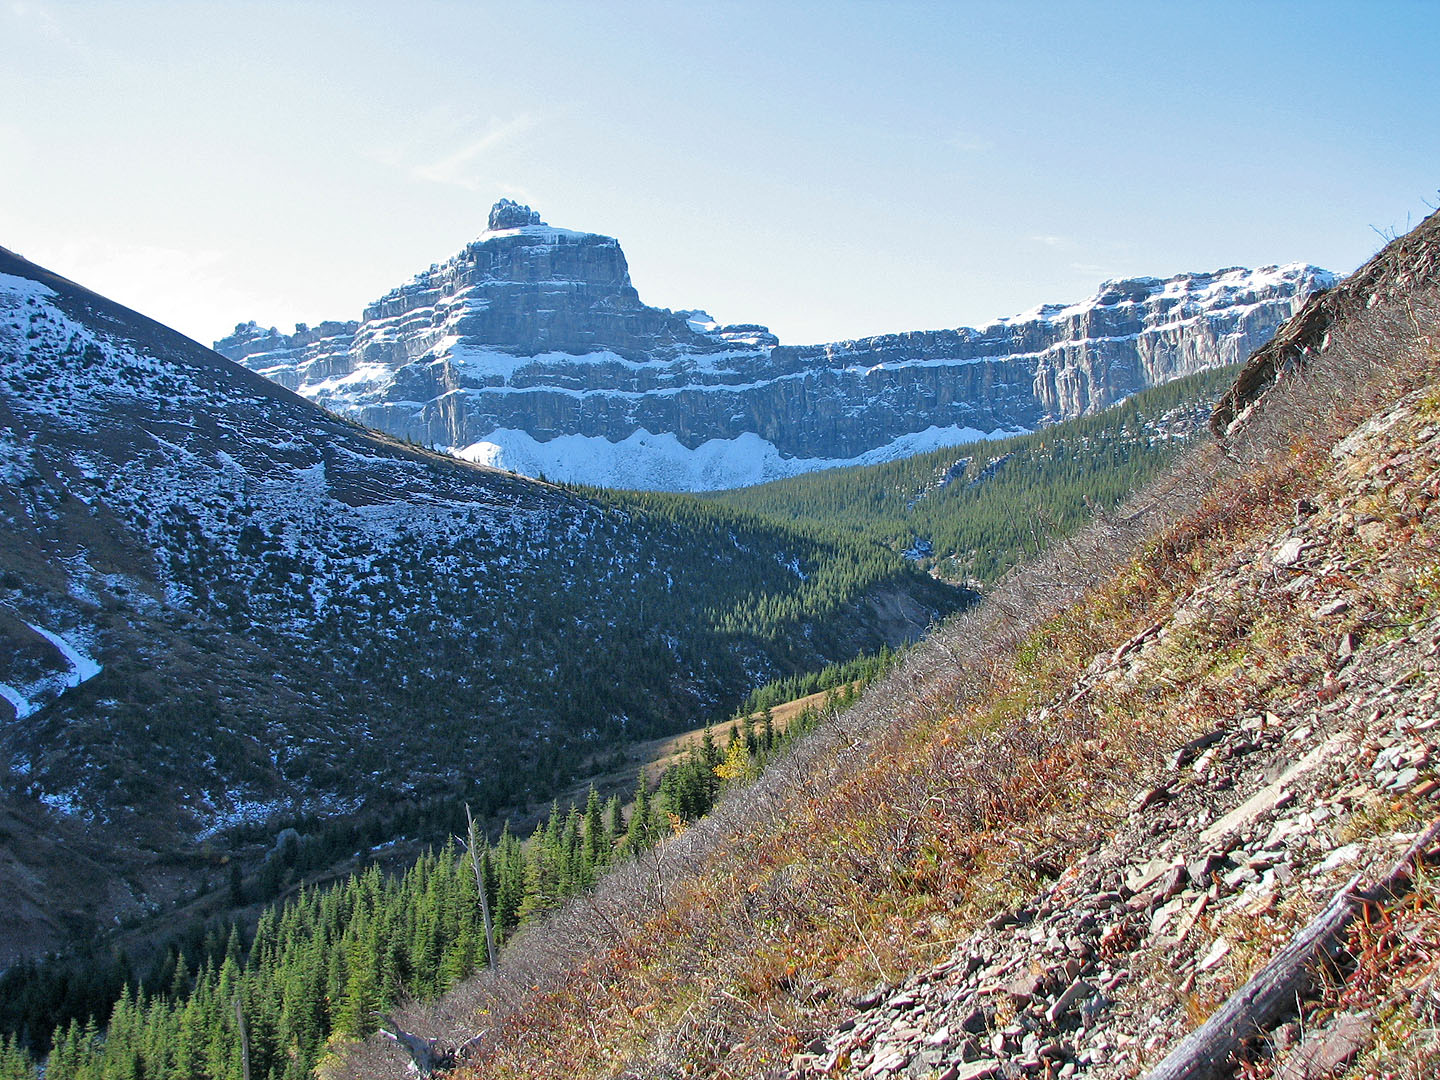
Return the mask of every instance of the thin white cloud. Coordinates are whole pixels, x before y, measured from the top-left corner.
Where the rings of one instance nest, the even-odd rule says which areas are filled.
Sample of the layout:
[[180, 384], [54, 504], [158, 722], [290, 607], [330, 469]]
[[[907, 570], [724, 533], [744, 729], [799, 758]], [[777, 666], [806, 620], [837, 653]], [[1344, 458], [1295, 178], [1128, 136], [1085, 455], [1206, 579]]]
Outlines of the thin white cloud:
[[32, 0], [11, 0], [6, 9], [11, 22], [36, 33], [41, 38], [57, 43], [77, 54], [89, 54], [88, 46], [67, 33], [52, 12], [50, 6], [37, 3]]
[[1030, 241], [1052, 248], [1071, 248], [1075, 246], [1075, 242], [1070, 238], [1057, 235], [1042, 234], [1030, 236]]
[[987, 152], [993, 149], [993, 143], [987, 139], [967, 133], [958, 133], [949, 137], [946, 142], [951, 148], [962, 152], [975, 154]]
[[496, 185], [490, 178], [487, 159], [491, 152], [512, 142], [535, 127], [538, 121], [532, 114], [520, 114], [506, 121], [493, 120], [485, 133], [469, 142], [461, 148], [431, 163], [413, 168], [410, 173], [414, 178], [476, 190], [493, 190]]

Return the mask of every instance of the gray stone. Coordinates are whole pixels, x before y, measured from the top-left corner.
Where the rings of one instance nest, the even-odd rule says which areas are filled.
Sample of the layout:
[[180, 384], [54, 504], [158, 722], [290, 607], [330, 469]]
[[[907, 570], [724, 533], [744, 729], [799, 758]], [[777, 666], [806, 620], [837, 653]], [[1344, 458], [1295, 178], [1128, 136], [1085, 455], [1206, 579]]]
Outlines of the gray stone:
[[986, 1015], [980, 1008], [971, 1008], [960, 1021], [960, 1028], [964, 1031], [971, 1034], [981, 1034], [987, 1029], [988, 1023]]
[[1112, 1007], [1113, 1001], [1104, 995], [1097, 993], [1085, 1000], [1079, 1007], [1079, 1012], [1083, 1022], [1088, 1025], [1092, 1024], [1102, 1015]]
[[1054, 1025], [1076, 1002], [1093, 994], [1095, 989], [1087, 982], [1082, 979], [1076, 979], [1060, 996], [1047, 1012], [1046, 1017], [1050, 1024]]
[[1187, 863], [1186, 868], [1189, 879], [1201, 888], [1209, 885], [1211, 874], [1219, 870], [1224, 864], [1224, 857], [1213, 852], [1208, 853]]
[[1291, 537], [1282, 543], [1271, 556], [1272, 563], [1278, 567], [1291, 567], [1298, 563], [1306, 546], [1304, 539], [1300, 537]]
[[992, 1059], [982, 1059], [974, 1062], [962, 1064], [956, 1067], [953, 1073], [949, 1073], [949, 1080], [978, 1080], [995, 1075], [1001, 1065], [1000, 1061]]
[[1389, 785], [1390, 789], [1398, 792], [1407, 790], [1418, 781], [1419, 773], [1415, 767], [1409, 767], [1400, 771]]
[[1277, 1080], [1322, 1080], [1336, 1076], [1373, 1042], [1373, 1030], [1369, 1017], [1361, 1014], [1349, 1014], [1339, 1017], [1330, 1028], [1317, 1032], [1306, 1039], [1285, 1063], [1277, 1075]]
[[[672, 435], [685, 447], [757, 434], [788, 458], [850, 459], [931, 427], [960, 426], [992, 431], [1091, 413], [1149, 385], [1244, 358], [1289, 316], [1297, 298], [1329, 283], [1330, 275], [1305, 266], [1260, 280], [1243, 271], [1204, 274], [1110, 282], [1087, 303], [972, 328], [899, 333], [819, 345], [786, 346], [757, 324], [715, 325], [704, 313], [668, 311], [643, 304], [631, 282], [625, 257], [614, 238], [547, 227], [530, 208], [503, 199], [490, 211], [489, 231], [456, 255], [368, 305], [356, 323], [323, 323], [288, 336], [250, 323], [216, 344], [217, 351], [349, 417], [431, 446], [466, 447], [504, 428], [525, 432], [539, 443], [569, 434], [619, 441], [641, 430]], [[952, 482], [979, 483], [1005, 464], [1001, 461], [958, 463]], [[338, 383], [364, 368], [374, 379]]]
[[1004, 987], [1005, 991], [1017, 1005], [1023, 1006], [1029, 1003], [1033, 997], [1040, 993], [1045, 981], [1043, 975], [1030, 971], [1026, 971], [1015, 977]]

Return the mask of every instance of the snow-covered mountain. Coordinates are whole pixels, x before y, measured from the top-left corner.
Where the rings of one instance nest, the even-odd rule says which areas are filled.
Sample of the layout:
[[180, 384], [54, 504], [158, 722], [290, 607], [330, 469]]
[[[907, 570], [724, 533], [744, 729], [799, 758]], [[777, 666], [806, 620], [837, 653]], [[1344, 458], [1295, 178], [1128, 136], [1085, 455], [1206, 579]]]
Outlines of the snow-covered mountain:
[[[835, 576], [848, 557], [835, 542], [678, 497], [595, 499], [398, 443], [331, 414], [168, 329], [0, 249], [0, 831], [0, 961], [59, 944], [62, 929], [101, 915], [137, 915], [215, 878], [214, 845], [243, 862], [264, 853], [265, 832], [342, 814], [378, 835], [464, 797], [486, 812], [548, 798], [580, 762], [634, 739], [698, 722], [763, 679], [913, 636], [964, 598], [903, 565]], [[50, 852], [59, 836], [70, 855]]]
[[487, 230], [458, 254], [366, 307], [360, 320], [299, 327], [289, 335], [246, 322], [215, 350], [345, 416], [462, 457], [531, 475], [618, 487], [707, 490], [751, 484], [830, 466], [877, 462], [991, 435], [1010, 434], [1095, 411], [1147, 386], [1247, 358], [1313, 292], [1335, 283], [1329, 272], [1303, 264], [1108, 282], [1081, 304], [1044, 306], [981, 328], [901, 333], [814, 346], [784, 346], [761, 325], [719, 325], [702, 311], [673, 312], [644, 305], [631, 285], [625, 256], [614, 238], [546, 226], [532, 209], [502, 199], [491, 211]]

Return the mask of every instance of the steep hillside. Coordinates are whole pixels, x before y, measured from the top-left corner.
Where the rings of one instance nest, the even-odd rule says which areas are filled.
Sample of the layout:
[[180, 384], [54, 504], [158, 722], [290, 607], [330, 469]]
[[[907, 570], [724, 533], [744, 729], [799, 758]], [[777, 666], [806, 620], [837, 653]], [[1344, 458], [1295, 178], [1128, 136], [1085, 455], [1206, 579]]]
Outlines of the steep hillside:
[[840, 529], [886, 546], [947, 581], [991, 583], [1046, 543], [1080, 528], [1096, 510], [1109, 511], [1164, 468], [1191, 438], [1203, 431], [1214, 401], [1235, 376], [1234, 365], [1181, 378], [1141, 392], [1095, 415], [1061, 422], [1033, 434], [966, 444], [879, 465], [830, 470], [706, 496], [729, 506], [824, 529]]
[[610, 752], [616, 742], [692, 727], [767, 679], [911, 637], [965, 599], [876, 547], [775, 526], [752, 516], [673, 497], [591, 498], [399, 444], [341, 419], [167, 329], [0, 249], [0, 826], [4, 831], [0, 964], [115, 921], [134, 921], [259, 866], [277, 829], [297, 824], [311, 868], [406, 831], [447, 835], [462, 797], [485, 813], [547, 799], [586, 759]]
[[[1304, 373], [1285, 380], [1223, 445], [1199, 445], [1124, 509], [1003, 582], [984, 605], [946, 626], [852, 709], [834, 716], [786, 762], [520, 941], [498, 973], [401, 1022], [444, 1040], [486, 1032], [465, 1054], [466, 1075], [481, 1077], [687, 1076], [852, 1077], [1173, 1076], [1433, 1076], [1440, 1061], [1440, 898], [1430, 866], [1440, 857], [1440, 716], [1440, 528], [1440, 279], [1412, 274], [1400, 302], [1364, 304], [1336, 324]], [[352, 1062], [366, 1076], [402, 1069], [387, 1043], [373, 1041]], [[1210, 1065], [1175, 1068], [1195, 1029], [1218, 1040]], [[1253, 994], [1252, 976], [1269, 978], [1270, 997]], [[1322, 930], [1319, 953], [1301, 947]]]
[[1186, 374], [1241, 361], [1314, 291], [1333, 284], [1333, 274], [1305, 264], [1107, 282], [1083, 303], [1046, 305], [985, 327], [903, 333], [811, 346], [783, 346], [761, 325], [717, 325], [705, 312], [656, 309], [641, 303], [618, 240], [547, 226], [533, 210], [502, 199], [491, 211], [487, 230], [464, 250], [366, 307], [361, 320], [298, 327], [289, 335], [248, 322], [216, 344], [216, 350], [330, 408], [396, 435], [535, 476], [612, 487], [703, 491], [745, 485], [830, 467], [888, 461], [936, 448], [1035, 429], [1044, 423], [1096, 412], [1132, 393]]

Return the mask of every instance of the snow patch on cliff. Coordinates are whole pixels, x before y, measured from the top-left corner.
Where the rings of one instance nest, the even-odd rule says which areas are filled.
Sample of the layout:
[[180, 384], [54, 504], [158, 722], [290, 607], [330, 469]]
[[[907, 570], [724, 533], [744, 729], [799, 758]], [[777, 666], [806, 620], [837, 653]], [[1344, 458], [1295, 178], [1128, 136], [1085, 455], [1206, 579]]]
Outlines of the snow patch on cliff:
[[497, 429], [484, 439], [451, 452], [462, 459], [531, 476], [587, 485], [674, 491], [712, 491], [758, 484], [823, 469], [880, 463], [944, 447], [1028, 433], [1020, 427], [987, 432], [961, 426], [931, 427], [851, 458], [804, 458], [783, 456], [772, 443], [749, 431], [733, 439], [712, 439], [688, 449], [671, 433], [656, 434], [641, 428], [620, 441], [566, 434], [541, 442], [526, 432], [513, 429]]
[[38, 710], [39, 706], [32, 702], [21, 690], [4, 683], [0, 683], [0, 697], [9, 702], [14, 710], [16, 720], [23, 720]]

